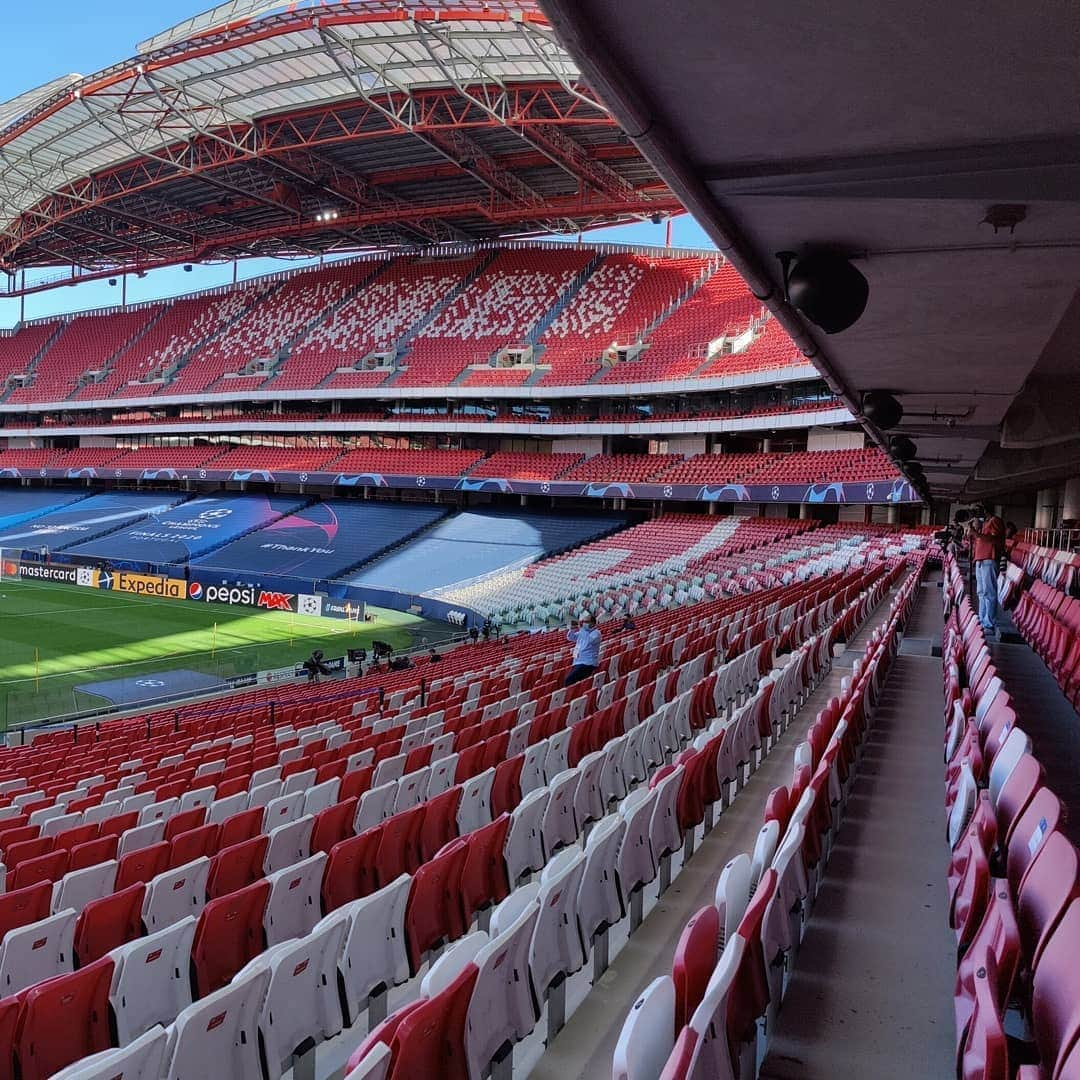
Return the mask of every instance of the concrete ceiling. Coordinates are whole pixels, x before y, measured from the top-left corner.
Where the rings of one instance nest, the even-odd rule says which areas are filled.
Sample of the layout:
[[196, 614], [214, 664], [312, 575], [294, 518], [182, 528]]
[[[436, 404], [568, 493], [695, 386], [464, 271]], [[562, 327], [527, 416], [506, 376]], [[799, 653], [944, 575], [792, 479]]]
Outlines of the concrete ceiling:
[[[899, 429], [915, 441], [935, 497], [990, 496], [1053, 482], [1080, 471], [1080, 385], [1076, 338], [1080, 327], [1080, 8], [1070, 3], [950, 5], [919, 0], [901, 7], [847, 0], [797, 5], [775, 0], [740, 5], [683, 0], [540, 0], [569, 51], [625, 129], [858, 416], [866, 389], [894, 391], [906, 411]], [[827, 336], [784, 303], [777, 251], [829, 246], [849, 255], [870, 282], [870, 301], [860, 321], [843, 333]], [[1022, 204], [1025, 217], [1012, 232], [983, 223], [990, 205], [1001, 203]]]

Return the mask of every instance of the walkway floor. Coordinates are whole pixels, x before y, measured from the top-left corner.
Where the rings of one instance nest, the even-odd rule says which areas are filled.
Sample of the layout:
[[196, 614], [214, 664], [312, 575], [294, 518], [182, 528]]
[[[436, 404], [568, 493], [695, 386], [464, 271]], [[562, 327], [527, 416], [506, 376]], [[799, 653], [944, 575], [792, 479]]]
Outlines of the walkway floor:
[[[956, 950], [947, 925], [945, 816], [943, 798], [941, 659], [903, 652], [897, 657], [871, 730], [847, 808], [760, 1076], [766, 1080], [830, 1080], [846, 1076], [893, 1080], [944, 1080], [954, 1074], [952, 998]], [[936, 579], [925, 583], [907, 634], [940, 645], [942, 628], [941, 597]]]
[[[1069, 811], [1060, 828], [1074, 844], [1080, 844], [1080, 724], [1076, 710], [1069, 703], [1040, 656], [1020, 639], [1020, 643], [997, 643], [990, 646], [991, 656], [1006, 689], [1012, 698], [1019, 725], [1031, 738], [1035, 755], [1044, 766], [1047, 786], [1058, 796]], [[999, 627], [1006, 636], [1018, 638], [1007, 613], [1000, 613], [998, 621]]]

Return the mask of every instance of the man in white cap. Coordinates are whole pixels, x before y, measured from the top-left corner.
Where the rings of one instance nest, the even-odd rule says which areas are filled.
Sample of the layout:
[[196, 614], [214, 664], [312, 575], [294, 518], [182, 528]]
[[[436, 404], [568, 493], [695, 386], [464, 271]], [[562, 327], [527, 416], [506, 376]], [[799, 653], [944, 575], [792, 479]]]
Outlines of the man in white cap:
[[578, 620], [573, 620], [566, 639], [574, 644], [573, 665], [563, 682], [565, 687], [591, 676], [598, 667], [601, 643], [601, 632], [594, 626], [591, 614], [585, 610]]

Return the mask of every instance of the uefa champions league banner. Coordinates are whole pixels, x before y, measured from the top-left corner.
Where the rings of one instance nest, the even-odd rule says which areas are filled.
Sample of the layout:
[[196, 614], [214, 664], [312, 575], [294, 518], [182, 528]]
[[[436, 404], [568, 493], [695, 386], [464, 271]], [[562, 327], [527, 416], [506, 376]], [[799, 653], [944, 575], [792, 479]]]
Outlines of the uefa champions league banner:
[[147, 571], [163, 565], [183, 563], [196, 556], [223, 545], [251, 531], [267, 525], [280, 515], [297, 509], [304, 502], [301, 497], [221, 494], [194, 498], [178, 506], [150, 514], [136, 524], [91, 541], [74, 545], [65, 549], [69, 556], [80, 559], [107, 560], [112, 567]]
[[[854, 483], [752, 485], [667, 485], [660, 483], [589, 483], [558, 481], [528, 481], [494, 478], [449, 477], [368, 473], [296, 472], [256, 470], [235, 471], [200, 469], [150, 471], [106, 468], [82, 470], [79, 475], [111, 479], [156, 480], [167, 479], [215, 482], [248, 482], [298, 484], [344, 488], [368, 488], [453, 490], [513, 494], [535, 494], [575, 497], [717, 502], [840, 504], [882, 504], [921, 503], [920, 497], [908, 481], [899, 477], [888, 480]], [[70, 475], [62, 469], [27, 470], [27, 477]], [[14, 475], [20, 470], [7, 470]]]

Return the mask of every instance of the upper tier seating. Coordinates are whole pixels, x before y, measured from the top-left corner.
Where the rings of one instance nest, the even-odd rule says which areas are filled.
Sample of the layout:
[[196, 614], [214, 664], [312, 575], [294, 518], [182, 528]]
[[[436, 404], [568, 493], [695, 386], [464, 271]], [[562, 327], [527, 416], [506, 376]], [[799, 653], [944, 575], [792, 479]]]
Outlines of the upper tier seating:
[[580, 461], [583, 455], [576, 453], [555, 453], [549, 454], [506, 451], [497, 451], [470, 471], [470, 476], [474, 478], [500, 478], [513, 480], [548, 481], [561, 477], [563, 473]]
[[662, 476], [662, 482], [673, 484], [711, 484], [748, 483], [758, 470], [766, 464], [771, 455], [763, 453], [730, 454], [726, 453], [702, 453], [678, 463]]
[[624, 519], [581, 515], [538, 515], [493, 511], [464, 511], [448, 519], [402, 549], [389, 554], [366, 568], [352, 579], [356, 584], [420, 593], [516, 566], [522, 566], [554, 553], [580, 544], [622, 525]]
[[[372, 353], [394, 352], [399, 341], [419, 322], [430, 315], [475, 268], [479, 260], [472, 257], [463, 259], [395, 260], [355, 296], [347, 301], [296, 344], [271, 385], [273, 389], [291, 389], [317, 387], [338, 368], [353, 366]], [[386, 371], [341, 373], [328, 380], [327, 387], [344, 389], [379, 384], [388, 376]]]
[[606, 349], [615, 344], [628, 345], [641, 340], [649, 328], [692, 284], [710, 269], [705, 259], [653, 259], [637, 255], [613, 255], [605, 258], [574, 298], [555, 319], [539, 341], [544, 349], [539, 361], [552, 367], [541, 381], [544, 385], [574, 385], [584, 383], [601, 370], [600, 359]]
[[346, 474], [353, 473], [371, 473], [387, 475], [430, 476], [456, 476], [465, 474], [483, 456], [480, 450], [402, 450], [371, 447], [347, 452], [333, 462], [333, 471]]
[[148, 397], [160, 391], [170, 393], [160, 382], [191, 352], [230, 323], [263, 293], [263, 288], [256, 286], [215, 295], [179, 299], [171, 304], [145, 335], [117, 357], [105, 379], [82, 389], [75, 399], [119, 397]]
[[[266, 294], [223, 332], [199, 348], [163, 393], [171, 395], [198, 393], [203, 391], [236, 392], [259, 388], [267, 378], [265, 374], [243, 374], [245, 367], [254, 360], [276, 361], [282, 348], [334, 305], [346, 298], [371, 271], [370, 263], [359, 262], [298, 275], [276, 286], [255, 285]], [[239, 376], [225, 379], [226, 374]]]
[[24, 374], [28, 372], [32, 362], [62, 325], [54, 320], [20, 328], [16, 334], [0, 336], [0, 391], [5, 390], [7, 379], [14, 374]]
[[613, 455], [597, 454], [576, 465], [559, 479], [592, 482], [644, 482], [654, 478], [683, 459], [679, 454], [619, 454]]
[[445, 385], [452, 382], [468, 365], [489, 360], [499, 348], [523, 343], [529, 333], [568, 288], [576, 275], [590, 262], [592, 252], [570, 249], [564, 251], [518, 250], [504, 251], [415, 338], [404, 362], [408, 367], [395, 380], [394, 386]]
[[7, 400], [11, 403], [63, 401], [73, 395], [81, 375], [91, 371], [105, 369], [114, 355], [141, 334], [162, 311], [157, 305], [141, 309], [75, 317], [65, 327], [37, 362], [31, 385], [14, 389]]
[[675, 466], [662, 476], [663, 483], [682, 484], [812, 484], [838, 482], [892, 481], [900, 476], [884, 452], [874, 446], [862, 449], [811, 451], [791, 453], [699, 454]]
[[601, 378], [604, 383], [649, 382], [688, 377], [705, 362], [708, 343], [726, 334], [744, 330], [762, 308], [761, 302], [753, 298], [731, 264], [724, 264], [688, 299], [679, 306], [648, 338], [649, 346], [637, 359], [616, 365]]
[[748, 347], [738, 353], [721, 353], [694, 374], [700, 378], [713, 378], [759, 371], [775, 370], [795, 366], [807, 366], [811, 363], [799, 351], [778, 321], [768, 313], [763, 327]]
[[112, 462], [124, 452], [116, 447], [99, 447], [87, 446], [73, 448], [59, 453], [51, 462], [50, 467], [68, 469], [97, 468]]

